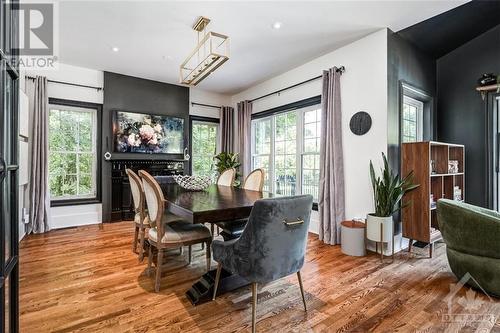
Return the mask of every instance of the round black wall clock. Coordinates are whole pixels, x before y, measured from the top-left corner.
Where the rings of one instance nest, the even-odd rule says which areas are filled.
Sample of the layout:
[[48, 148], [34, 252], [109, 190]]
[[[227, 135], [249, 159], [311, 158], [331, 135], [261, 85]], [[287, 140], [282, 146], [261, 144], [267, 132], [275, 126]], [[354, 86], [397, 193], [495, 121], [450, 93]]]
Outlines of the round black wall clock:
[[353, 133], [357, 135], [363, 135], [367, 133], [370, 129], [372, 124], [372, 120], [370, 115], [366, 112], [362, 111], [355, 113], [352, 117], [350, 121], [350, 128]]

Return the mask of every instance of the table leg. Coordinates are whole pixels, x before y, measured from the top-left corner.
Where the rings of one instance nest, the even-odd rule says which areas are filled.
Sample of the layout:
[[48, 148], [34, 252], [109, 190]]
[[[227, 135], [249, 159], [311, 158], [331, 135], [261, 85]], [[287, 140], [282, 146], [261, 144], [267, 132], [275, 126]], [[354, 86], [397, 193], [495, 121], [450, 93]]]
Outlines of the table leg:
[[[214, 269], [204, 274], [197, 282], [196, 281], [186, 293], [187, 297], [194, 306], [212, 300], [217, 270]], [[238, 275], [222, 269], [220, 273], [220, 278], [217, 290], [218, 295], [237, 289], [250, 284], [249, 282]]]

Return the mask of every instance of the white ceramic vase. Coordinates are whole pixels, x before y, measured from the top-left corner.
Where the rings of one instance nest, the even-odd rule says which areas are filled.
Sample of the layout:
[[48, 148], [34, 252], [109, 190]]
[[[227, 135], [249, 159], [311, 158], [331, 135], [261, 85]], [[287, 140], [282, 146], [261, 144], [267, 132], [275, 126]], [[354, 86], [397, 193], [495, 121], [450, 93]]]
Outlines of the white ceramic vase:
[[[367, 235], [367, 239], [378, 242], [391, 242], [393, 235], [393, 216], [385, 217], [378, 217], [373, 214], [367, 214], [367, 224], [366, 229]], [[382, 235], [381, 232], [381, 225], [382, 227]]]

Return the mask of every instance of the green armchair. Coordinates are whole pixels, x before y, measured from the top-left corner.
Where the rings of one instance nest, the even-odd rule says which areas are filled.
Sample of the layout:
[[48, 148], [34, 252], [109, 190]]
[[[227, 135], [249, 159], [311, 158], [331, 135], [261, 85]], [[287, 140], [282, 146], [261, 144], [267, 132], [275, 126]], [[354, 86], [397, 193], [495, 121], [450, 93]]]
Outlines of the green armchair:
[[[494, 211], [452, 200], [440, 199], [437, 205], [438, 224], [447, 247], [447, 257], [452, 272], [460, 279], [468, 272], [489, 295], [500, 296], [500, 214]], [[479, 287], [471, 278], [468, 283], [473, 287]]]

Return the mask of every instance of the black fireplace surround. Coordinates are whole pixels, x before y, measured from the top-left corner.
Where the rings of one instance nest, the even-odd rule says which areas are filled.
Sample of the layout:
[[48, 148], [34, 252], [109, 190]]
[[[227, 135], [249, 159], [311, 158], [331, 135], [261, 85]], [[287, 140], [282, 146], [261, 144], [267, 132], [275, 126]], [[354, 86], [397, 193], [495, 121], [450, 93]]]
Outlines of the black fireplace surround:
[[133, 201], [128, 177], [125, 170], [130, 169], [136, 173], [140, 170], [144, 170], [156, 177], [163, 183], [162, 178], [170, 178], [174, 175], [184, 174], [186, 162], [183, 160], [113, 160], [111, 163], [112, 168], [111, 187], [111, 221], [133, 220], [134, 214]]

